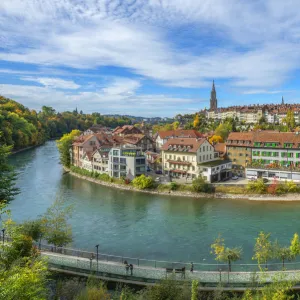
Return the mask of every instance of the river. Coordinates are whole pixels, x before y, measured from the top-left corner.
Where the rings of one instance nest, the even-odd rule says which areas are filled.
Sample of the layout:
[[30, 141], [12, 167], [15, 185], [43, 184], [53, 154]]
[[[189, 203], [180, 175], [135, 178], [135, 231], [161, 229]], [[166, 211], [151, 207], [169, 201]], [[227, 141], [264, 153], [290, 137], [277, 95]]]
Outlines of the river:
[[59, 155], [54, 141], [49, 141], [45, 145], [13, 155], [10, 160], [19, 173], [17, 184], [21, 192], [9, 205], [13, 215], [13, 220], [19, 221], [35, 218], [44, 213], [54, 201], [57, 195], [63, 196], [67, 204], [74, 204], [74, 212], [71, 219], [74, 240], [71, 246], [93, 251], [96, 244], [100, 244], [99, 249], [103, 253], [160, 260], [167, 260], [205, 262], [213, 262], [213, 258], [210, 252], [210, 245], [218, 234], [222, 234], [228, 246], [243, 246], [243, 262], [251, 262], [254, 240], [260, 230], [272, 232], [272, 236], [283, 243], [288, 243], [294, 232], [299, 231], [300, 202], [280, 203], [219, 199], [199, 199], [156, 195], [125, 191], [109, 188], [79, 179], [69, 174], [63, 175], [62, 167], [59, 163]]

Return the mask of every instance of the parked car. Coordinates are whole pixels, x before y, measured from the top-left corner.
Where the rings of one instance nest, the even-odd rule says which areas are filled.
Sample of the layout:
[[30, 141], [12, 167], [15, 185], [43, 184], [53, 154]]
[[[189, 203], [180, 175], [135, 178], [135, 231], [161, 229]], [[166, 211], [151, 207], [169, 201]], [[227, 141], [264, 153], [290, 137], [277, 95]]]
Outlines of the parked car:
[[155, 182], [160, 182], [160, 178], [158, 176], [155, 180]]
[[160, 170], [155, 171], [156, 174], [162, 174], [162, 171]]
[[266, 178], [263, 178], [263, 182], [266, 183], [270, 181]]
[[238, 180], [240, 178], [238, 176], [234, 176], [230, 179], [234, 180]]

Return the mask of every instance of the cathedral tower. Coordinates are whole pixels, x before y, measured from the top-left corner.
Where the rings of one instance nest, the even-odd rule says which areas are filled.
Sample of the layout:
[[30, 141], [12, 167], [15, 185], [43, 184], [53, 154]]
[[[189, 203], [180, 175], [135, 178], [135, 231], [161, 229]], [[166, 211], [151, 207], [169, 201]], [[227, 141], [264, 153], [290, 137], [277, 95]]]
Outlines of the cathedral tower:
[[213, 80], [212, 91], [211, 89], [210, 105], [210, 110], [212, 111], [216, 111], [218, 106], [217, 103], [216, 92], [214, 82]]

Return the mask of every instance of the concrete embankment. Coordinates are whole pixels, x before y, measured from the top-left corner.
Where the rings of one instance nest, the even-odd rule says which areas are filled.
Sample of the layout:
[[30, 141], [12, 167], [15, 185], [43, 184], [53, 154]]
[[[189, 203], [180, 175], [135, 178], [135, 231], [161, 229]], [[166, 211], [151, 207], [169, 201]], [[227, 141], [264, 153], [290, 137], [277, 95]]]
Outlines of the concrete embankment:
[[140, 190], [129, 185], [122, 185], [103, 181], [76, 173], [65, 167], [64, 166], [64, 170], [68, 172], [72, 175], [79, 178], [98, 184], [109, 187], [124, 190], [144, 193], [161, 195], [172, 196], [186, 197], [195, 198], [209, 198], [226, 199], [243, 200], [256, 201], [283, 202], [300, 201], [300, 194], [296, 194], [274, 195], [267, 194], [263, 195], [257, 194], [237, 194], [217, 193], [213, 194], [201, 193], [197, 193], [186, 191], [168, 191], [146, 190]]

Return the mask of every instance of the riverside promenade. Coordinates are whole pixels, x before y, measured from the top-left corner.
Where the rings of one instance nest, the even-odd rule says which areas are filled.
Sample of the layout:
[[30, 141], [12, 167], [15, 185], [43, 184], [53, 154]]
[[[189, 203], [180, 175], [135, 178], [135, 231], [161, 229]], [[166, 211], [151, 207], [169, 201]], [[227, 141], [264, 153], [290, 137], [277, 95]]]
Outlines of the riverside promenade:
[[[222, 284], [233, 287], [242, 287], [257, 286], [277, 280], [291, 280], [296, 283], [300, 282], [300, 262], [292, 263], [287, 263], [285, 271], [282, 271], [282, 264], [279, 263], [267, 265], [270, 271], [261, 272], [256, 264], [236, 264], [232, 265], [232, 272], [228, 272], [228, 267], [224, 264], [207, 264], [193, 263], [194, 269], [192, 273], [190, 270], [190, 263], [147, 260], [146, 259], [115, 256], [98, 253], [98, 261], [97, 258], [97, 253], [65, 248], [57, 248], [47, 245], [41, 245], [41, 255], [47, 259], [51, 269], [60, 272], [85, 276], [94, 275], [98, 276], [104, 280], [122, 282], [128, 282], [140, 285], [144, 285], [153, 284], [163, 279], [170, 277], [179, 281], [185, 281], [198, 280], [203, 286], [210, 287], [214, 287]], [[132, 276], [130, 269], [126, 269], [124, 262], [133, 265]], [[180, 272], [184, 267], [185, 271]]]

